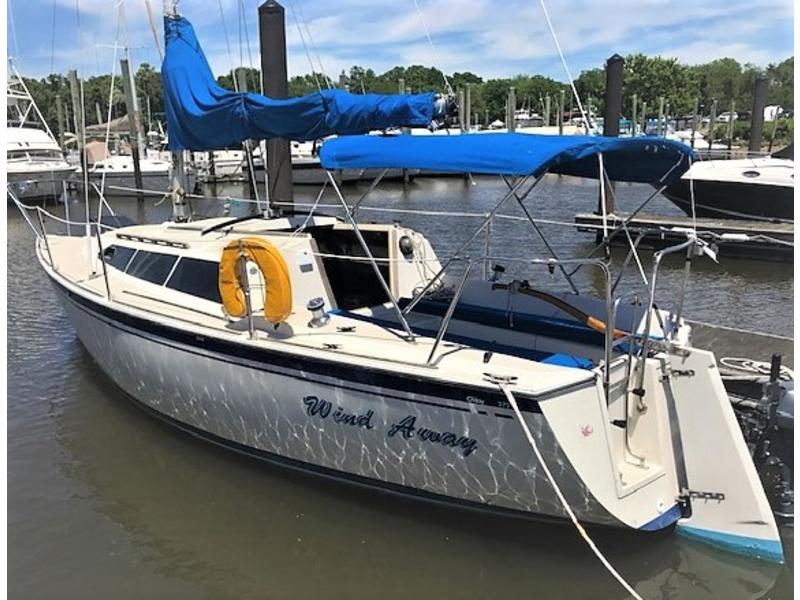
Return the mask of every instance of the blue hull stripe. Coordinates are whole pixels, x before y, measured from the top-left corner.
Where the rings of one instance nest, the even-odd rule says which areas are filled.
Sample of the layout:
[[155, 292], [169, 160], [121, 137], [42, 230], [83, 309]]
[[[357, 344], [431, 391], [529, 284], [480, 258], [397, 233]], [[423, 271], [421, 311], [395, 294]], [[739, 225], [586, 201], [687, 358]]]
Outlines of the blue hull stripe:
[[727, 551], [782, 564], [784, 563], [784, 551], [780, 540], [771, 540], [737, 535], [679, 524], [675, 527], [677, 532], [690, 538], [695, 539]]
[[647, 531], [654, 531], [666, 528], [677, 522], [682, 516], [682, 511], [680, 505], [676, 504], [673, 507], [639, 528], [640, 530]]

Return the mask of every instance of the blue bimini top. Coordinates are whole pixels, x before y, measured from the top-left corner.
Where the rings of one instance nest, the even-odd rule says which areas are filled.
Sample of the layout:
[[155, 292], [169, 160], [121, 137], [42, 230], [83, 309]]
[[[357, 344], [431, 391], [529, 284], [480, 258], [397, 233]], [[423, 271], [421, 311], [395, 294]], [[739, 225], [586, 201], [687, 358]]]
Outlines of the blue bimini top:
[[595, 136], [559, 136], [511, 133], [475, 133], [456, 135], [345, 136], [325, 141], [320, 152], [321, 165], [328, 170], [355, 168], [395, 168], [514, 176], [539, 175], [548, 172], [598, 179], [599, 167], [598, 155], [602, 154], [604, 167], [611, 181], [665, 184], [678, 178], [688, 169], [695, 156], [691, 148], [681, 143], [654, 137], [618, 138]]
[[340, 90], [325, 90], [298, 98], [274, 99], [252, 93], [239, 93], [228, 91], [217, 84], [190, 22], [183, 17], [164, 17], [166, 53], [161, 70], [170, 149], [203, 151], [226, 148], [248, 139], [282, 138], [300, 141], [318, 139], [334, 134], [358, 134], [395, 127], [424, 127], [430, 124], [434, 115], [435, 93], [408, 95], [351, 94]]

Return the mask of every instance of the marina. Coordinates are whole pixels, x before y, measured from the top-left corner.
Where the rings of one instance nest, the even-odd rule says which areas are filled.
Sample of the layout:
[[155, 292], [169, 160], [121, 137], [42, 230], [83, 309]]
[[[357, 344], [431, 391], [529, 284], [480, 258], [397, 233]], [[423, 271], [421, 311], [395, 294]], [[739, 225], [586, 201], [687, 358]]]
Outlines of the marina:
[[[614, 54], [605, 62], [603, 99], [598, 110], [590, 92], [582, 103], [544, 2], [540, 5], [570, 84], [537, 103], [509, 86], [502, 110], [473, 116], [472, 80], [455, 90], [442, 71], [443, 87], [365, 92], [318, 77], [305, 35], [301, 34], [317, 90], [290, 94], [284, 7], [269, 0], [257, 7], [261, 65], [215, 77], [193, 24], [174, 2], [164, 2], [163, 38], [145, 1], [160, 66], [163, 124], [138, 96], [129, 47], [118, 45], [126, 118], [113, 121], [114, 73], [106, 116], [97, 102], [94, 141], [88, 142], [83, 82], [74, 69], [68, 75], [75, 134], [65, 135], [60, 97], [56, 137], [14, 63], [8, 89], [16, 146], [7, 151], [23, 173], [8, 180], [9, 283], [9, 341], [9, 512], [9, 576], [19, 596], [79, 596], [88, 563], [76, 564], [70, 546], [105, 556], [92, 588], [124, 598], [118, 583], [130, 577], [132, 597], [374, 597], [373, 577], [391, 584], [382, 597], [427, 594], [498, 598], [538, 591], [556, 597], [703, 598], [785, 598], [793, 589], [793, 206], [793, 145], [779, 151], [762, 152], [765, 121], [786, 114], [769, 106], [767, 77], [755, 76], [747, 157], [735, 159], [734, 104], [720, 116], [715, 99], [705, 128], [697, 99], [691, 117], [675, 117], [660, 95], [657, 120], [623, 95], [627, 58]], [[727, 127], [727, 154], [714, 157], [717, 122]], [[124, 3], [117, 6], [118, 40], [126, 20]], [[55, 566], [43, 577], [35, 572], [43, 557]], [[418, 4], [414, 3], [431, 49], [436, 49]], [[36, 368], [48, 368], [46, 381], [31, 376]], [[575, 569], [591, 575], [573, 584]]]

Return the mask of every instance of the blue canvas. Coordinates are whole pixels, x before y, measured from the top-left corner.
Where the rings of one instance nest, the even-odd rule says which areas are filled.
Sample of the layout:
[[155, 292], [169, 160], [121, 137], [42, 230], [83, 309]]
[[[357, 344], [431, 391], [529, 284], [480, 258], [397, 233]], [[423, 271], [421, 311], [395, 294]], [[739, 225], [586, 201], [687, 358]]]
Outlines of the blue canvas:
[[239, 144], [248, 139], [284, 138], [298, 141], [320, 139], [333, 134], [356, 134], [393, 127], [424, 127], [430, 124], [434, 115], [435, 93], [408, 95], [351, 94], [340, 90], [326, 90], [301, 97], [285, 99], [273, 99], [254, 93], [237, 93], [224, 89], [217, 84], [190, 22], [182, 17], [164, 17], [166, 52], [161, 70], [170, 149], [202, 151], [220, 149]]
[[616, 138], [597, 136], [560, 136], [508, 133], [477, 133], [458, 135], [440, 135], [350, 136], [327, 140], [319, 153], [324, 169], [397, 168], [480, 174], [498, 174], [520, 176], [551, 172], [598, 179], [598, 153], [603, 155], [604, 167], [612, 181], [651, 183], [666, 183], [680, 177], [689, 167], [694, 156], [692, 149], [681, 143], [654, 137]]

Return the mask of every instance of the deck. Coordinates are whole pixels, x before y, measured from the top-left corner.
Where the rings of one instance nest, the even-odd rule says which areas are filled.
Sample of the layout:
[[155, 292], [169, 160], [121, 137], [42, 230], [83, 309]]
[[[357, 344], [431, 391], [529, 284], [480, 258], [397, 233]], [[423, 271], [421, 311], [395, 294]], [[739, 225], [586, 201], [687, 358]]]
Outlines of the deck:
[[[657, 248], [676, 244], [686, 239], [684, 231], [692, 228], [695, 221], [698, 232], [711, 234], [707, 237], [719, 247], [721, 256], [781, 262], [792, 262], [794, 253], [794, 223], [704, 218], [698, 218], [694, 221], [688, 217], [639, 214], [628, 223], [628, 228], [634, 238], [641, 232], [646, 232], [641, 244]], [[575, 216], [575, 222], [579, 231], [589, 231], [601, 236], [602, 216], [595, 213], [580, 213]], [[608, 226], [612, 230], [630, 216], [626, 213], [616, 213], [607, 215]], [[617, 235], [611, 242], [615, 245], [628, 245], [625, 235]]]

